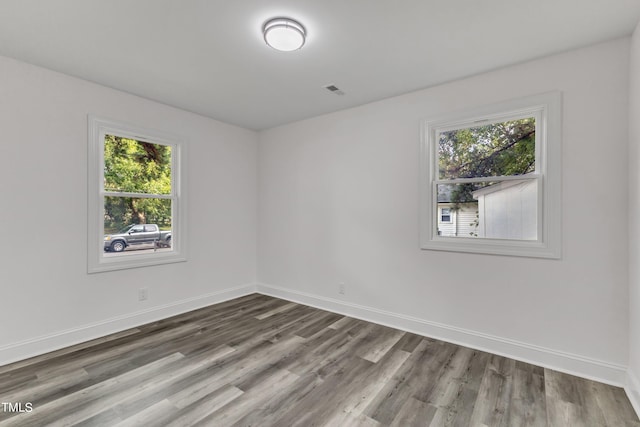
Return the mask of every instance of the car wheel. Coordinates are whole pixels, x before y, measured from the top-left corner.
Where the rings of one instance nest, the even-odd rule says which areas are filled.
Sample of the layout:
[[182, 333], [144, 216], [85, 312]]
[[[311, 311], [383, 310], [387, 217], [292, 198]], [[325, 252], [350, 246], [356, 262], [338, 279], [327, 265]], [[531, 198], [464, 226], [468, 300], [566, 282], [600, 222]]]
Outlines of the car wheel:
[[123, 241], [116, 241], [111, 244], [111, 251], [116, 252], [123, 252], [126, 247]]

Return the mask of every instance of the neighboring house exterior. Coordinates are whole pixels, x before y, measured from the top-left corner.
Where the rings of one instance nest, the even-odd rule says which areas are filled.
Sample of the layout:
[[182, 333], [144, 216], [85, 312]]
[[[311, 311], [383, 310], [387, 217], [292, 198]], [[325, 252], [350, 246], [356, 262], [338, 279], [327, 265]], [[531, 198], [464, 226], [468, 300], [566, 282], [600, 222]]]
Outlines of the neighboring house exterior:
[[505, 181], [473, 192], [473, 197], [478, 200], [478, 226], [477, 231], [478, 237], [504, 239], [537, 240], [537, 180], [533, 179], [523, 180]]
[[463, 203], [458, 203], [457, 208], [451, 201], [451, 192], [449, 186], [438, 186], [437, 221], [438, 231], [438, 235], [448, 237], [476, 237], [478, 225], [478, 204], [476, 201]]
[[537, 240], [537, 182], [534, 178], [501, 182], [472, 192], [474, 201], [455, 204], [451, 202], [451, 190], [449, 186], [438, 186], [437, 221], [438, 235], [446, 237], [473, 237], [503, 239]]

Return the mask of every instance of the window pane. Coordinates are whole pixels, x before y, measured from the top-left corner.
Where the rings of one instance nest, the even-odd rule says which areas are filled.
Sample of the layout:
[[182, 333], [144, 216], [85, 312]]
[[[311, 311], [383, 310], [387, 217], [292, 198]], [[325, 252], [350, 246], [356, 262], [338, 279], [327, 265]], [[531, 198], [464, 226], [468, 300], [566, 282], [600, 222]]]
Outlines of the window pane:
[[451, 217], [452, 222], [446, 223], [442, 220], [437, 224], [438, 230], [438, 235], [448, 237], [464, 237], [525, 240], [537, 240], [537, 217], [538, 183], [537, 179], [523, 179], [510, 181], [436, 185], [438, 195], [436, 211], [445, 207], [456, 211], [456, 215]]
[[[104, 203], [104, 251], [110, 253], [119, 253], [124, 251], [128, 253], [139, 250], [153, 251], [162, 248], [171, 248], [172, 219], [171, 212], [171, 199], [112, 197], [104, 197]], [[157, 225], [159, 229], [149, 225]]]
[[104, 144], [104, 187], [106, 191], [131, 192], [149, 194], [171, 194], [171, 146], [151, 143], [106, 134]]
[[446, 179], [520, 175], [535, 172], [535, 117], [528, 118], [442, 132], [437, 135], [438, 147], [439, 179]]

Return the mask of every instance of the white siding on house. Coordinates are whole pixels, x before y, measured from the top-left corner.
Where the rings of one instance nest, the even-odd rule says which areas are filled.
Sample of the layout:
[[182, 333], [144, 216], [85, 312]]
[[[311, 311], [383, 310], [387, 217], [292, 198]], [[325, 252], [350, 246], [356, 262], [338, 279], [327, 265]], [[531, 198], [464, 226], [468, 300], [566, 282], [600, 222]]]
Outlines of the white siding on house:
[[[477, 214], [477, 203], [465, 203], [459, 205], [459, 209], [455, 210], [453, 208], [453, 204], [449, 203], [438, 203], [438, 228], [440, 236], [451, 237], [476, 237], [470, 233], [477, 233], [477, 227], [471, 225], [476, 220]], [[451, 222], [442, 222], [442, 208], [447, 209], [451, 209]]]
[[530, 240], [537, 240], [537, 200], [538, 194], [537, 190], [538, 184], [537, 180], [528, 180], [524, 181], [517, 181], [505, 182], [474, 192], [474, 196], [478, 198], [479, 218], [478, 236], [489, 238]]
[[476, 203], [464, 205], [458, 212], [458, 216], [457, 221], [458, 228], [457, 237], [478, 237], [478, 227], [476, 223], [477, 220], [478, 210], [477, 204]]
[[439, 235], [444, 236], [455, 236], [456, 228], [456, 211], [451, 210], [451, 222], [442, 222], [442, 209], [451, 209], [451, 203], [439, 203], [438, 206], [437, 219], [438, 217], [438, 231]]

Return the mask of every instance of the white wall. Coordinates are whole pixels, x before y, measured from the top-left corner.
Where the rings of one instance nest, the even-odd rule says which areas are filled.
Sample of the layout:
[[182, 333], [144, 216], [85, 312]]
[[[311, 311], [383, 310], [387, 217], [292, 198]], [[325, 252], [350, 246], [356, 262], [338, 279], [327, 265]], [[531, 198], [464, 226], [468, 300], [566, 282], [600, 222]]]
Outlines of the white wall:
[[[252, 291], [256, 269], [256, 225], [257, 221], [260, 290], [479, 347], [613, 382], [629, 363], [637, 381], [640, 362], [640, 252], [640, 191], [637, 171], [640, 164], [640, 80], [640, 30], [632, 40], [631, 116], [628, 112], [629, 40], [620, 40], [543, 59], [263, 132], [260, 136], [246, 130], [6, 58], [0, 58], [0, 218], [3, 240], [0, 252], [0, 365], [8, 362]], [[564, 93], [563, 228], [563, 257], [559, 261], [418, 250], [418, 158], [420, 121], [428, 116], [557, 89]], [[189, 262], [91, 275], [86, 274], [87, 184], [87, 113], [183, 135], [189, 140]], [[149, 287], [149, 301], [137, 302], [137, 290]], [[632, 178], [630, 214], [627, 218], [627, 178]], [[630, 171], [627, 167], [627, 129], [631, 132]], [[623, 227], [615, 226], [629, 219], [631, 244]], [[346, 282], [347, 295], [338, 295], [338, 282]], [[631, 284], [631, 308], [628, 304], [628, 280]], [[612, 221], [611, 205], [618, 216]]]
[[629, 338], [630, 351], [629, 356], [629, 378], [627, 386], [628, 394], [634, 404], [636, 411], [640, 414], [640, 175], [639, 171], [640, 167], [640, 23], [635, 31], [631, 41], [631, 46], [629, 106], [629, 183], [630, 187], [629, 198], [629, 276], [630, 289], [629, 300], [630, 319]]
[[[257, 133], [246, 130], [60, 74], [5, 58], [0, 58], [0, 218], [2, 241], [0, 248], [0, 364], [100, 335], [250, 291], [255, 288]], [[89, 113], [183, 136], [188, 140], [189, 260], [183, 263], [87, 275], [87, 117]], [[149, 300], [143, 303], [136, 300], [139, 287], [149, 288]]]
[[[622, 39], [504, 69], [355, 108], [279, 127], [260, 134], [259, 152], [258, 279], [261, 291], [380, 321], [619, 384], [623, 383], [628, 354], [627, 230], [617, 224], [627, 221], [627, 158], [629, 39]], [[561, 261], [419, 250], [419, 148], [421, 120], [427, 117], [553, 90], [563, 91], [563, 253]], [[338, 282], [346, 282], [346, 295], [338, 295]]]

